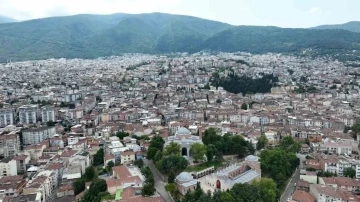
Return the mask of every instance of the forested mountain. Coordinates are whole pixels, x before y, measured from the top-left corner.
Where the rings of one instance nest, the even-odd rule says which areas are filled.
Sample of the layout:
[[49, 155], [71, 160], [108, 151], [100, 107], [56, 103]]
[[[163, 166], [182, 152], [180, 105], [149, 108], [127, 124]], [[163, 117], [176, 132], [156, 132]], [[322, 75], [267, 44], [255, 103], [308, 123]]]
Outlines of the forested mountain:
[[3, 16], [0, 16], [0, 23], [4, 23], [17, 22], [17, 20], [7, 17]]
[[115, 55], [123, 53], [148, 53], [159, 54], [171, 52], [195, 52], [204, 50], [221, 51], [243, 51], [255, 53], [277, 52], [282, 53], [305, 53], [315, 55], [323, 55], [327, 54], [339, 56], [344, 55], [356, 58], [360, 47], [360, 34], [343, 30], [290, 29], [274, 27], [248, 26], [234, 26], [224, 23], [186, 16], [159, 13], [143, 14], [124, 14], [120, 13], [111, 15], [80, 15], [39, 19], [21, 22], [0, 24], [0, 61], [37, 59], [58, 58], [62, 57], [71, 58], [79, 57], [84, 58], [92, 58]]
[[328, 25], [323, 25], [312, 28], [313, 29], [341, 29], [354, 32], [360, 32], [360, 22], [358, 21], [354, 21], [346, 23], [342, 24]]

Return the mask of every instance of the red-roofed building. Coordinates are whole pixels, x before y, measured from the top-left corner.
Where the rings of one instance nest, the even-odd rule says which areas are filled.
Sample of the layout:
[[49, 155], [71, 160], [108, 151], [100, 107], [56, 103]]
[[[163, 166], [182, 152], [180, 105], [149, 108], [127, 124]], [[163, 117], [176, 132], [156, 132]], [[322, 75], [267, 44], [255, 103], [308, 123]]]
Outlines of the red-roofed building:
[[113, 167], [113, 176], [117, 179], [111, 179], [107, 180], [108, 190], [109, 194], [115, 194], [116, 190], [126, 186], [141, 187], [142, 187], [144, 178], [140, 172], [140, 170], [136, 167], [129, 168], [124, 165], [120, 165], [122, 166], [117, 166]]
[[302, 202], [315, 202], [315, 198], [309, 193], [304, 191], [297, 190], [293, 193], [292, 198], [293, 201]]

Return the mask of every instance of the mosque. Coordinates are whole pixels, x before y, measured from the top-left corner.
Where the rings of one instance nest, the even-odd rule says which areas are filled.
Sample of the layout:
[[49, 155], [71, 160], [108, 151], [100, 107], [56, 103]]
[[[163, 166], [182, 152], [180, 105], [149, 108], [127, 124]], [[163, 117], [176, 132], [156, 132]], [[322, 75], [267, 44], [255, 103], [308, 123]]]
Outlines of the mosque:
[[203, 143], [199, 136], [192, 135], [191, 131], [184, 127], [181, 127], [176, 131], [174, 136], [169, 136], [165, 143], [165, 147], [171, 143], [172, 142], [174, 142], [180, 145], [181, 147], [181, 155], [184, 156], [190, 157], [190, 148], [192, 144], [197, 143], [203, 144]]

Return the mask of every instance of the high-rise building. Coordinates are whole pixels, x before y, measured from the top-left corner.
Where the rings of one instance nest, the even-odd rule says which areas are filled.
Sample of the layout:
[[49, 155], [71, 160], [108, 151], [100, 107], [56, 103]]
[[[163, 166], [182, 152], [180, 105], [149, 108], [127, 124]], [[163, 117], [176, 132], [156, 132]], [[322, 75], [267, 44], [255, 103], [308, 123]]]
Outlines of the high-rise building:
[[14, 109], [12, 108], [2, 108], [4, 109], [0, 109], [0, 127], [5, 127], [9, 125], [13, 125], [14, 121]]
[[43, 123], [51, 121], [54, 122], [55, 120], [55, 110], [53, 106], [45, 106], [41, 108], [41, 113], [42, 121]]
[[19, 108], [19, 119], [21, 124], [32, 124], [36, 123], [37, 119], [37, 115], [36, 117], [37, 111], [37, 105], [25, 105], [20, 107]]

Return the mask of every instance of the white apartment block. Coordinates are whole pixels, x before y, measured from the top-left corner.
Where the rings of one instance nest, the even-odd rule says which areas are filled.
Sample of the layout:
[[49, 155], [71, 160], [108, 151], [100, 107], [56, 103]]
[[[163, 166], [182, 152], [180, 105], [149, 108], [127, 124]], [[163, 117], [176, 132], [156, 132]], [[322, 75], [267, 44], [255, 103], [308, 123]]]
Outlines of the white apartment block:
[[37, 105], [25, 105], [21, 107], [19, 107], [19, 119], [21, 124], [33, 124], [37, 122], [37, 115], [36, 117], [37, 111]]
[[39, 127], [41, 128], [28, 129], [23, 131], [23, 143], [24, 145], [28, 145], [37, 144], [48, 138], [53, 138], [56, 133], [55, 127]]
[[0, 177], [9, 176], [16, 176], [17, 174], [17, 169], [16, 160], [14, 160], [10, 158], [5, 158], [0, 161]]
[[326, 142], [320, 145], [320, 150], [323, 151], [327, 151], [331, 154], [336, 154], [340, 155], [342, 154], [346, 154], [348, 155], [352, 153], [352, 145], [350, 144], [334, 142]]
[[2, 108], [4, 109], [0, 109], [0, 127], [5, 127], [9, 125], [13, 125], [14, 123], [14, 109], [12, 108]]
[[45, 123], [50, 121], [54, 122], [55, 120], [55, 111], [54, 107], [50, 106], [45, 106], [41, 108], [41, 112], [42, 122]]

